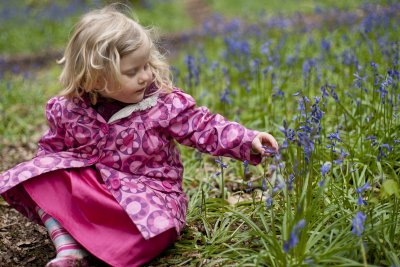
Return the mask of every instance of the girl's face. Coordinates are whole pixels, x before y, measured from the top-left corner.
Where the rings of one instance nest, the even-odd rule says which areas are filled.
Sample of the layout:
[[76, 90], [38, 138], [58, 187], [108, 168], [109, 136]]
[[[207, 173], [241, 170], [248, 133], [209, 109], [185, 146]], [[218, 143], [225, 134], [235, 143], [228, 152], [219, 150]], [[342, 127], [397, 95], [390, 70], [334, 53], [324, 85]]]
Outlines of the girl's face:
[[140, 102], [143, 98], [145, 93], [146, 88], [152, 83], [153, 79], [153, 74], [150, 68], [149, 63], [150, 50], [149, 46], [149, 42], [146, 37], [143, 44], [138, 49], [131, 53], [121, 58], [120, 63], [120, 68], [122, 76], [121, 87], [119, 90], [111, 90], [111, 92], [106, 93], [102, 93], [103, 96], [117, 100], [121, 102], [128, 103], [136, 103]]

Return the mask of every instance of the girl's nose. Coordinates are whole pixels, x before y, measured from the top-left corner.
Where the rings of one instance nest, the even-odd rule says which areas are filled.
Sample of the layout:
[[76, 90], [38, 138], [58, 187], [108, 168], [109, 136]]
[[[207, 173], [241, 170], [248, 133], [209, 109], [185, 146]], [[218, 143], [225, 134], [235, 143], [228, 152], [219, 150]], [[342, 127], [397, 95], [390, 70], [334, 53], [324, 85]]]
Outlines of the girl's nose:
[[152, 75], [150, 70], [142, 70], [142, 72], [140, 74], [139, 79], [139, 83], [142, 83], [140, 84], [147, 82], [151, 79]]

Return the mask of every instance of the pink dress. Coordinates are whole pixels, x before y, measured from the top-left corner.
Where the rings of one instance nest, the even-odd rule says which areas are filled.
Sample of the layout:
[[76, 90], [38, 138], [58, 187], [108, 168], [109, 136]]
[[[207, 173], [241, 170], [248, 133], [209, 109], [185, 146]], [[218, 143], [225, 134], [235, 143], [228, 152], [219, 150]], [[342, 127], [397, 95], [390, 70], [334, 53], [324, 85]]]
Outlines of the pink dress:
[[33, 209], [36, 204], [58, 220], [76, 240], [94, 255], [112, 266], [137, 266], [151, 260], [175, 240], [185, 224], [187, 198], [182, 189], [182, 180], [183, 168], [175, 142], [194, 147], [203, 152], [221, 156], [227, 156], [257, 164], [261, 161], [260, 157], [250, 153], [251, 143], [257, 132], [249, 130], [237, 123], [228, 121], [220, 115], [210, 113], [205, 107], [196, 107], [193, 98], [178, 89], [169, 94], [154, 95], [146, 98], [137, 105], [107, 107], [102, 112], [101, 107], [91, 107], [87, 102], [77, 99], [70, 101], [62, 97], [57, 97], [50, 100], [46, 111], [50, 130], [40, 139], [38, 156], [33, 159], [22, 163], [0, 175], [0, 192], [6, 200], [18, 210], [30, 218], [40, 223]]

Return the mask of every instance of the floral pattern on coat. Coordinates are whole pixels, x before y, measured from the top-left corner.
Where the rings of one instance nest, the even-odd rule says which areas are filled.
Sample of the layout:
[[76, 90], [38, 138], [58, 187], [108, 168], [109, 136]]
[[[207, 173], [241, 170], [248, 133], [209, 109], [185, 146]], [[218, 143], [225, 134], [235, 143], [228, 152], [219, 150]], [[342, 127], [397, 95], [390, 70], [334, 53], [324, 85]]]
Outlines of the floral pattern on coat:
[[94, 165], [99, 172], [107, 188], [124, 209], [146, 239], [150, 238], [174, 227], [178, 233], [184, 228], [188, 199], [182, 188], [183, 167], [175, 141], [185, 145], [197, 148], [201, 152], [209, 153], [215, 156], [226, 156], [241, 160], [247, 160], [252, 164], [258, 164], [261, 160], [260, 156], [251, 154], [251, 143], [258, 132], [247, 129], [236, 122], [230, 122], [220, 115], [210, 113], [206, 107], [196, 107], [193, 97], [176, 88], [172, 93], [159, 95], [154, 106], [147, 109], [133, 112], [125, 117], [108, 124], [91, 106], [79, 99], [68, 100], [63, 97], [55, 97], [49, 100], [46, 109], [49, 129], [39, 141], [39, 149], [35, 158], [20, 164], [0, 175], [0, 194], [27, 180], [44, 173], [59, 169], [84, 167]]

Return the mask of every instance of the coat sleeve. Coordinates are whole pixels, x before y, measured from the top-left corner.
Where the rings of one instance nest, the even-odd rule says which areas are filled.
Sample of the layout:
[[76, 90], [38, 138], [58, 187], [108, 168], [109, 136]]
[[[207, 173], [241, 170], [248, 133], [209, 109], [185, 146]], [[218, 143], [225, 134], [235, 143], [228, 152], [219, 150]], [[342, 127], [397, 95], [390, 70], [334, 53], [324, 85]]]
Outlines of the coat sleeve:
[[39, 141], [38, 145], [38, 149], [37, 156], [41, 156], [47, 154], [61, 151], [65, 149], [65, 129], [62, 123], [62, 106], [60, 102], [59, 102], [57, 98], [51, 98], [47, 104], [46, 109], [46, 115], [48, 123], [49, 128], [44, 134]]
[[216, 156], [225, 156], [237, 159], [242, 161], [246, 160], [251, 164], [255, 165], [261, 162], [261, 155], [251, 153], [251, 144], [258, 132], [253, 130], [248, 129], [238, 123], [229, 121], [219, 114], [213, 114], [205, 107], [197, 107], [194, 99], [189, 95], [180, 91], [175, 91], [168, 96], [167, 106], [169, 114], [168, 132], [175, 140], [181, 144], [196, 148], [200, 151]]

